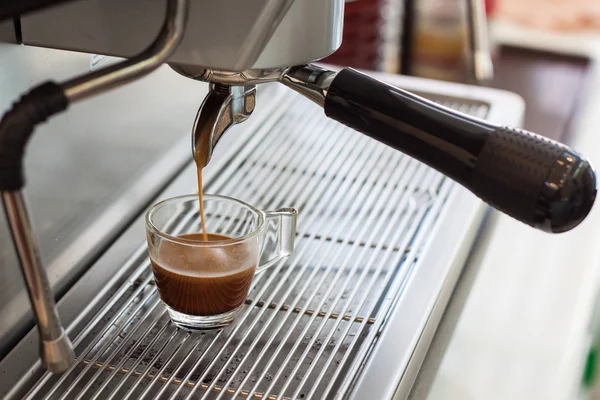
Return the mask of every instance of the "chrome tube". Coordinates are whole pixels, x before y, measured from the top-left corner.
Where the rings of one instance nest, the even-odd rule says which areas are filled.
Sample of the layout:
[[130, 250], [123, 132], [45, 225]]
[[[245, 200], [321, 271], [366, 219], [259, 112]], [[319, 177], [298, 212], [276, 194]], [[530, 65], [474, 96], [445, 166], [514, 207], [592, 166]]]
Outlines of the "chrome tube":
[[43, 366], [52, 372], [63, 372], [71, 365], [74, 359], [74, 353], [72, 345], [61, 324], [56, 308], [51, 288], [41, 260], [36, 239], [32, 230], [25, 203], [21, 191], [2, 192], [2, 201], [14, 244], [21, 266], [40, 337], [40, 353]]
[[331, 83], [338, 73], [328, 70], [315, 65], [310, 64], [302, 66], [290, 68], [280, 77], [280, 82], [291, 89], [301, 94], [321, 106], [324, 107], [326, 97]]
[[[40, 336], [40, 354], [42, 365], [51, 372], [64, 372], [73, 364], [74, 358], [73, 347], [61, 324], [48, 278], [40, 256], [39, 246], [35, 240], [22, 192], [18, 191], [2, 191], [3, 204], [13, 240], [27, 288]], [[166, 15], [161, 31], [153, 43], [139, 55], [114, 65], [72, 79], [60, 85], [69, 101], [73, 102], [84, 99], [135, 80], [153, 71], [171, 56], [181, 41], [184, 33], [188, 14], [189, 0], [167, 0]]]
[[130, 82], [150, 73], [156, 69], [168, 59], [175, 51], [182, 40], [187, 22], [189, 7], [189, 0], [167, 0], [166, 17], [160, 32], [155, 40], [146, 50], [131, 58], [121, 62], [75, 78], [60, 84], [70, 102], [78, 101]]

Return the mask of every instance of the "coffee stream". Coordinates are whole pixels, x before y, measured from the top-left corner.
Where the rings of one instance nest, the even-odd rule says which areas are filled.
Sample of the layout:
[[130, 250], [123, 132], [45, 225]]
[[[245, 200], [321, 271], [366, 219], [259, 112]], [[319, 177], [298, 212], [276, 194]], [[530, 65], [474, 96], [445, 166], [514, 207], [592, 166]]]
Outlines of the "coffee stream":
[[209, 139], [208, 135], [203, 135], [206, 139], [199, 143], [196, 143], [195, 156], [197, 171], [198, 192], [199, 200], [199, 205], [200, 219], [203, 236], [202, 237], [204, 241], [208, 241], [208, 240], [204, 210], [203, 197], [203, 188], [202, 179], [203, 169], [206, 164], [206, 160], [208, 152], [208, 145], [209, 147], [208, 139]]
[[202, 177], [203, 167], [199, 165], [197, 167], [198, 197], [199, 197], [199, 208], [200, 218], [202, 233], [202, 241], [208, 241], [208, 237], [207, 233], [204, 209], [203, 198], [203, 192]]

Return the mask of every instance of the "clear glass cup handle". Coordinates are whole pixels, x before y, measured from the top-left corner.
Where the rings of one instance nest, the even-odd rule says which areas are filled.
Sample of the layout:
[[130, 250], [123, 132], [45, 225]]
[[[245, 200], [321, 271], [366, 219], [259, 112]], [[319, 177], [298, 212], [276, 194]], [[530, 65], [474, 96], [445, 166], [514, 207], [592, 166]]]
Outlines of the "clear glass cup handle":
[[261, 246], [261, 252], [260, 263], [255, 272], [259, 273], [270, 267], [283, 258], [287, 257], [292, 254], [294, 247], [296, 232], [296, 226], [298, 211], [294, 208], [282, 208], [277, 210], [265, 212], [266, 218], [266, 229]]

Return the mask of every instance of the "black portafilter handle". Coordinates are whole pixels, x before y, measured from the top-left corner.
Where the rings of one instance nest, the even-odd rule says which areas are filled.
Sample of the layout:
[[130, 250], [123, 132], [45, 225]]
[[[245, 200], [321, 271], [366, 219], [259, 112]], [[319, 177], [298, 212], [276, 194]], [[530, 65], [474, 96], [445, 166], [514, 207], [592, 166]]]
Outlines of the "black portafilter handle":
[[567, 146], [523, 130], [498, 126], [450, 109], [351, 69], [344, 69], [337, 74], [328, 88], [324, 108], [327, 116], [415, 158], [455, 180], [492, 206], [522, 222], [541, 230], [554, 233], [565, 232], [575, 227], [588, 215], [596, 196], [596, 178], [593, 168], [585, 158]]

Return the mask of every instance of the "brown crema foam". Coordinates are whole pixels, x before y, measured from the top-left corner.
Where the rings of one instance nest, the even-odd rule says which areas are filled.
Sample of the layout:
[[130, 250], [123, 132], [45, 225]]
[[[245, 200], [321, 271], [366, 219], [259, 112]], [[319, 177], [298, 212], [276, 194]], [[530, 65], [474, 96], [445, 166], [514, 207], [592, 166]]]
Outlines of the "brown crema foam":
[[[256, 269], [255, 260], [251, 260], [253, 252], [246, 249], [244, 243], [222, 246], [207, 247], [188, 245], [167, 241], [163, 241], [157, 253], [157, 260], [151, 259], [156, 283], [162, 300], [173, 310], [189, 315], [200, 316], [218, 315], [235, 309], [243, 304], [247, 296]], [[205, 233], [193, 233], [178, 236], [191, 242], [204, 242]], [[209, 242], [216, 241], [229, 240], [227, 236], [210, 233], [205, 235]]]

